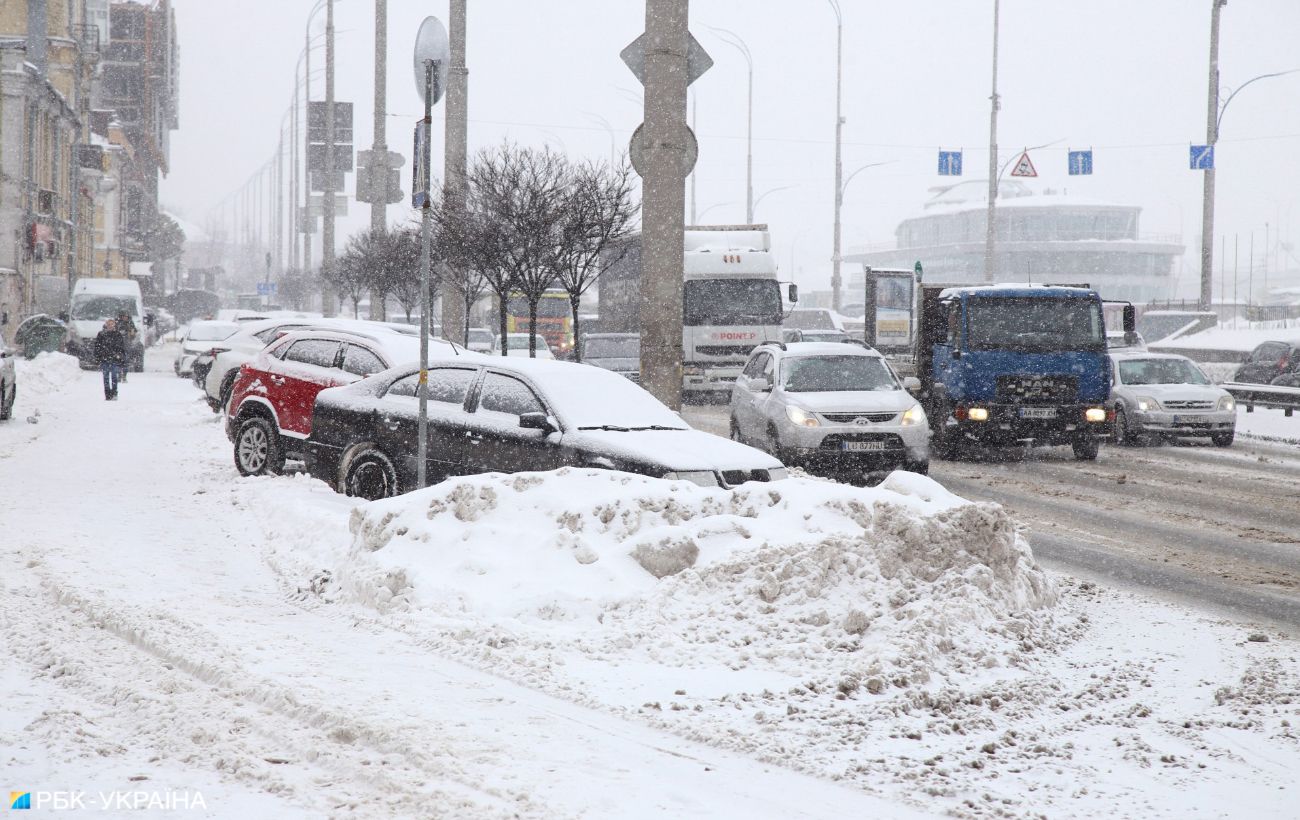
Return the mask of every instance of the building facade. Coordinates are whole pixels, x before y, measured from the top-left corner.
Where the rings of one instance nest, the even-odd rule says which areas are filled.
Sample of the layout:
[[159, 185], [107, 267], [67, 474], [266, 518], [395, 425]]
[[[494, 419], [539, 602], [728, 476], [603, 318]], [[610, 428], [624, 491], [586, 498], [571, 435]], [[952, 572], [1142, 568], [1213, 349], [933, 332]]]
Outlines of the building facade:
[[[1143, 235], [1139, 231], [1140, 207], [1067, 196], [1051, 190], [1036, 194], [1019, 180], [1001, 183], [997, 202], [993, 281], [1090, 283], [1106, 298], [1144, 302], [1175, 297], [1174, 261], [1185, 252], [1180, 237]], [[847, 284], [853, 294], [863, 292], [863, 267], [910, 269], [920, 260], [926, 281], [960, 284], [984, 283], [987, 216], [986, 182], [972, 181], [941, 189], [918, 216], [904, 220], [896, 229], [896, 242], [886, 248], [871, 248], [845, 255], [845, 261], [859, 265]]]

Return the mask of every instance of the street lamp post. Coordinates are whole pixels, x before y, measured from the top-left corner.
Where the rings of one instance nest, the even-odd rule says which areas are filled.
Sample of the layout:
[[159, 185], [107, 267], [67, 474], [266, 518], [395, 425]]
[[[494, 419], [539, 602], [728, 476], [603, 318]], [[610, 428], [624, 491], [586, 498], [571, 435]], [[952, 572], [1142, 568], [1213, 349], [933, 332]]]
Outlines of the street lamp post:
[[797, 187], [793, 185], [786, 185], [773, 188], [766, 191], [759, 195], [755, 200], [753, 206], [755, 212], [762, 200], [770, 194]]
[[704, 217], [707, 213], [715, 208], [728, 206], [734, 203], [730, 202], [723, 202], [721, 203], [716, 203], [707, 207], [700, 212], [698, 216], [699, 222], [692, 221], [696, 224], [701, 224]]
[[831, 286], [832, 290], [832, 307], [837, 313], [841, 306], [841, 266], [842, 256], [841, 247], [842, 235], [841, 230], [842, 194], [845, 183], [842, 178], [842, 128], [844, 121], [841, 108], [842, 74], [842, 15], [838, 0], [828, 0], [836, 16], [836, 111], [835, 134], [835, 183], [832, 268]]
[[746, 169], [746, 224], [752, 224], [754, 200], [753, 194], [752, 159], [752, 125], [753, 103], [753, 64], [752, 55], [746, 43], [740, 37], [730, 30], [710, 26], [709, 28], [721, 37], [724, 42], [740, 51], [746, 60], [748, 73], [747, 90], [747, 146]]

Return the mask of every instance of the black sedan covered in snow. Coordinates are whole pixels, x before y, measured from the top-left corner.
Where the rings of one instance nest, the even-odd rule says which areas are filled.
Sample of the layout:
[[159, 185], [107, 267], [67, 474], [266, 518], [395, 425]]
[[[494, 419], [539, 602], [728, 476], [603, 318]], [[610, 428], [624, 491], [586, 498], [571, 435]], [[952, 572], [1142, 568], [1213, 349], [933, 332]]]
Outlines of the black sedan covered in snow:
[[[499, 358], [485, 362], [481, 359], [441, 362], [429, 368], [427, 473], [431, 484], [448, 476], [495, 472], [545, 471], [566, 466], [606, 468], [721, 487], [784, 478], [787, 472], [779, 461], [756, 449], [694, 429], [638, 385], [614, 372], [567, 362]], [[306, 449], [309, 472], [347, 494], [372, 499], [395, 495], [416, 488], [419, 368], [415, 363], [382, 372], [351, 385], [323, 390], [316, 399], [311, 432]]]

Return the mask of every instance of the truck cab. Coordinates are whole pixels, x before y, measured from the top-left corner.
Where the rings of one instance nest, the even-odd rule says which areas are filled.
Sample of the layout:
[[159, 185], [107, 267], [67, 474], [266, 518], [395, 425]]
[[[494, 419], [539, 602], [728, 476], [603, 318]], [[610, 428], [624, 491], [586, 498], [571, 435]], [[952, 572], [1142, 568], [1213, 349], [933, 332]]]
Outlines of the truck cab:
[[990, 445], [1071, 445], [1077, 459], [1096, 459], [1100, 440], [1112, 433], [1113, 415], [1107, 409], [1111, 378], [1101, 297], [1087, 286], [1053, 286], [1018, 284], [975, 287], [925, 287], [921, 296], [921, 331], [917, 352], [917, 371], [922, 383], [921, 400], [932, 425], [934, 450], [942, 457], [958, 457], [967, 443]]

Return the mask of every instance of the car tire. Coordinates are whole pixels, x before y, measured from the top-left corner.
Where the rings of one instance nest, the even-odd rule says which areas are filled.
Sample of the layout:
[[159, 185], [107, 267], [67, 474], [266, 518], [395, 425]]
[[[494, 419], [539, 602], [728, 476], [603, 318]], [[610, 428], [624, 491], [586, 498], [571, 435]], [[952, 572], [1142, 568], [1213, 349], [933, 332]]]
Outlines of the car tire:
[[273, 424], [265, 418], [255, 416], [242, 419], [234, 438], [234, 459], [237, 469], [241, 475], [279, 475], [283, 469], [285, 456], [278, 432]]
[[929, 460], [916, 462], [908, 462], [903, 467], [904, 471], [912, 472], [921, 475], [929, 475]]
[[775, 458], [788, 466], [789, 466], [789, 460], [780, 443], [777, 431], [774, 426], [769, 425], [766, 438], [763, 449]]
[[1211, 440], [1214, 445], [1218, 447], [1228, 447], [1232, 445], [1235, 437], [1235, 431], [1230, 431], [1223, 433], [1215, 433], [1211, 435]]
[[729, 436], [732, 441], [744, 443], [740, 428], [734, 415], [730, 418], [729, 427]]
[[11, 389], [6, 386], [3, 382], [0, 382], [0, 421], [8, 420], [11, 418], [13, 405], [16, 400], [16, 386]]
[[1115, 444], [1121, 446], [1137, 446], [1140, 442], [1140, 437], [1129, 429], [1126, 412], [1122, 406], [1117, 406], [1112, 437]]
[[213, 412], [223, 413], [226, 409], [230, 400], [237, 371], [232, 371], [232, 373], [228, 374], [223, 381], [218, 394], [218, 408]]
[[1076, 460], [1087, 460], [1092, 461], [1098, 458], [1100, 446], [1100, 439], [1093, 437], [1084, 437], [1075, 439], [1072, 443], [1073, 454]]
[[346, 458], [340, 469], [340, 479], [338, 483], [338, 490], [345, 495], [371, 501], [395, 496], [401, 493], [397, 471], [391, 459], [379, 449], [367, 446], [356, 450], [353, 454]]

